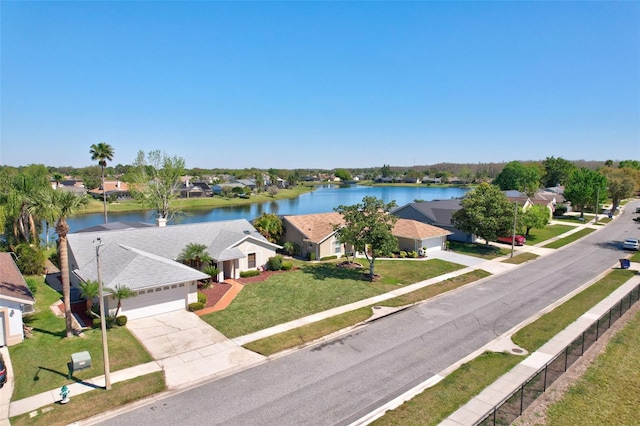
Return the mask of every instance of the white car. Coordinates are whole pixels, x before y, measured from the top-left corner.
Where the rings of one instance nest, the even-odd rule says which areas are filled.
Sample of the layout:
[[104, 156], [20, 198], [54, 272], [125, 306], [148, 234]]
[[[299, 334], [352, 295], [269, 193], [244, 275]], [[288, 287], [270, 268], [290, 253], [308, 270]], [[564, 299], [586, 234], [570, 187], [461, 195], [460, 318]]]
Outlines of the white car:
[[640, 242], [638, 239], [628, 238], [624, 241], [623, 245], [623, 249], [628, 250], [636, 250], [636, 251], [640, 249]]

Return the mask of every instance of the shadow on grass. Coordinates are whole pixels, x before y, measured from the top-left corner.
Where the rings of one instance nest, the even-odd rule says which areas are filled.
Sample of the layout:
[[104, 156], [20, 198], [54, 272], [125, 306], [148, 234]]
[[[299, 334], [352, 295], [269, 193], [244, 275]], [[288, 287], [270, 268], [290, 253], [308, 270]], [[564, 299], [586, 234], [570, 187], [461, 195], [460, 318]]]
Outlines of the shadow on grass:
[[64, 329], [58, 332], [53, 332], [49, 330], [33, 327], [32, 330], [33, 332], [37, 332], [54, 336], [62, 338], [66, 338], [66, 329]]
[[336, 279], [362, 281], [370, 281], [365, 274], [369, 269], [352, 269], [339, 267], [334, 263], [325, 263], [327, 264], [306, 265], [301, 268], [302, 273], [311, 275], [313, 279], [317, 280]]

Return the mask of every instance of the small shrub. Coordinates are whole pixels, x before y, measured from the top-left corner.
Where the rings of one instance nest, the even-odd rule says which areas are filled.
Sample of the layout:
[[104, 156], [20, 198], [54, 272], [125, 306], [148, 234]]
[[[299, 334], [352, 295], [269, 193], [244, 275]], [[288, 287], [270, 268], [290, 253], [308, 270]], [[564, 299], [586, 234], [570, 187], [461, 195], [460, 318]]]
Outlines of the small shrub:
[[282, 262], [281, 269], [284, 270], [291, 270], [293, 267], [293, 263], [289, 261], [284, 261], [286, 262]]
[[93, 318], [92, 323], [92, 327], [96, 329], [101, 327], [101, 319], [99, 318]]
[[32, 275], [43, 274], [46, 258], [44, 251], [39, 247], [33, 247], [28, 244], [24, 243], [17, 246], [15, 252], [17, 257], [16, 264], [23, 275]]
[[324, 261], [337, 259], [337, 255], [332, 255], [330, 256], [326, 256], [321, 258], [320, 261]]
[[282, 265], [282, 256], [281, 257], [280, 255], [269, 258], [266, 265], [267, 266], [267, 270], [272, 271], [278, 271], [281, 269]]
[[119, 326], [124, 326], [127, 324], [128, 318], [126, 315], [121, 315], [117, 317], [116, 316], [115, 323]]
[[206, 305], [207, 301], [207, 296], [204, 294], [199, 292], [197, 295], [198, 302], [204, 304], [202, 305]]
[[562, 216], [567, 213], [567, 212], [568, 209], [566, 205], [557, 205], [555, 208], [553, 215], [556, 216]]
[[241, 271], [240, 273], [240, 277], [242, 278], [246, 278], [260, 275], [260, 271], [256, 270], [248, 270], [246, 271]]
[[412, 258], [416, 258], [418, 257], [418, 253], [414, 250], [415, 251], [411, 251], [407, 254], [408, 256], [408, 257]]
[[311, 261], [315, 261], [316, 259], [316, 254], [314, 253], [309, 253], [308, 256], [308, 260]]
[[406, 258], [407, 256], [407, 252], [405, 251], [400, 251], [399, 253], [399, 257], [402, 258]]
[[27, 278], [26, 281], [29, 290], [33, 296], [35, 296], [37, 291], [38, 285], [37, 281], [32, 278]]
[[200, 310], [201, 310], [204, 308], [204, 304], [200, 302], [195, 302], [188, 305], [188, 307], [189, 311], [194, 312]]

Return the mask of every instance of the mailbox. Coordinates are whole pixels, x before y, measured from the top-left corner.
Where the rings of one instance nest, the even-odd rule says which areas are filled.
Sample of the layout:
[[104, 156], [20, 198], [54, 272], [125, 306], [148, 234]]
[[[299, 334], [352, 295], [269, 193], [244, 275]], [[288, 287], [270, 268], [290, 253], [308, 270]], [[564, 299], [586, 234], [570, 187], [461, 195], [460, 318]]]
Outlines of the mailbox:
[[91, 367], [91, 357], [88, 351], [81, 352], [75, 353], [71, 355], [71, 365], [72, 371], [77, 371], [89, 368]]

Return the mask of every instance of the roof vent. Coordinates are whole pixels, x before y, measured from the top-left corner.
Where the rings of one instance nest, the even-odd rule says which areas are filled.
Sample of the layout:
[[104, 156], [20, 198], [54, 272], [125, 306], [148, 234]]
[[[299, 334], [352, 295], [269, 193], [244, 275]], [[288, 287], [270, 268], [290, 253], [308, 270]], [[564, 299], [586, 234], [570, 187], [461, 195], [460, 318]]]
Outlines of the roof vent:
[[251, 231], [247, 230], [244, 230], [244, 234], [248, 235], [251, 234]]

